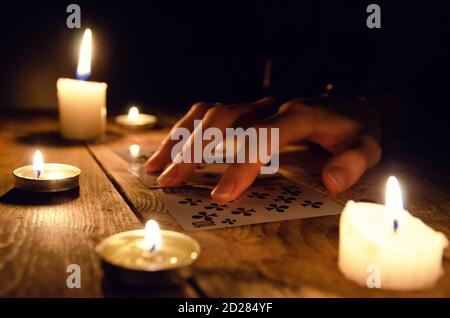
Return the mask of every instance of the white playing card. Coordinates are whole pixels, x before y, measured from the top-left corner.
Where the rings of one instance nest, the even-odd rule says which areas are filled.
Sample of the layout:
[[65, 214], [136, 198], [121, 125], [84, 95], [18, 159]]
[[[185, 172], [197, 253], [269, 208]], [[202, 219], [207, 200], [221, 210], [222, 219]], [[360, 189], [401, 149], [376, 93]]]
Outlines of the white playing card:
[[116, 153], [129, 163], [143, 163], [148, 160], [153, 153], [157, 150], [157, 147], [148, 145], [142, 145], [134, 144], [127, 147], [118, 147], [113, 149]]
[[128, 168], [146, 187], [155, 189], [158, 198], [162, 201], [169, 212], [174, 218], [185, 230], [192, 231], [221, 228], [305, 218], [339, 214], [343, 207], [333, 200], [313, 190], [295, 183], [279, 174], [273, 175], [262, 175], [254, 182], [252, 186], [237, 199], [232, 202], [224, 203], [219, 203], [212, 200], [210, 194], [212, 188], [216, 185], [227, 166], [226, 164], [219, 164], [199, 165], [191, 176], [181, 186], [169, 188], [161, 188], [156, 180], [159, 174], [148, 174], [142, 164], [134, 163]]
[[342, 209], [341, 205], [319, 193], [307, 188], [295, 184], [285, 178], [283, 183], [275, 185], [259, 186], [253, 186], [233, 202], [221, 203], [213, 201], [210, 197], [210, 188], [194, 186], [161, 189], [157, 190], [157, 196], [165, 205], [169, 212], [184, 229], [190, 231], [204, 230], [263, 223], [339, 214]]
[[[191, 185], [200, 185], [212, 187], [216, 185], [227, 168], [228, 164], [201, 164], [203, 165], [198, 165], [193, 174], [188, 177], [185, 182], [183, 182], [182, 186]], [[129, 165], [129, 169], [146, 187], [154, 189], [162, 187], [157, 183], [157, 179], [160, 173], [150, 173], [146, 172], [144, 165], [137, 163]], [[258, 185], [262, 183], [266, 184], [269, 179], [271, 184], [279, 184], [285, 182], [285, 178], [278, 174], [272, 175], [259, 175], [254, 184]]]
[[130, 163], [128, 170], [134, 175], [148, 188], [153, 189], [160, 188], [162, 187], [158, 184], [157, 179], [159, 175], [159, 173], [150, 173], [146, 172], [145, 167], [143, 164], [134, 163]]

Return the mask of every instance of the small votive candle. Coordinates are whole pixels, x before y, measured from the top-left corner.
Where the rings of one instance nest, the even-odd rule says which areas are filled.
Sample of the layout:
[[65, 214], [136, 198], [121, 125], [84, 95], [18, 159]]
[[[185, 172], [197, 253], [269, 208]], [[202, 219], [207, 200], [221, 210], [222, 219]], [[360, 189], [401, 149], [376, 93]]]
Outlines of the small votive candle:
[[153, 220], [149, 220], [146, 225], [144, 230], [135, 230], [123, 232], [113, 235], [103, 240], [95, 249], [102, 259], [105, 270], [114, 277], [124, 283], [134, 285], [156, 286], [176, 283], [179, 277], [189, 276], [190, 272], [190, 265], [198, 258], [200, 251], [200, 246], [196, 240], [184, 234], [172, 231], [160, 230], [158, 224]]
[[15, 179], [15, 187], [19, 189], [36, 192], [56, 192], [65, 191], [79, 187], [79, 177], [81, 170], [74, 166], [65, 164], [53, 163], [44, 163], [41, 151], [36, 151], [34, 156], [33, 165], [30, 165], [18, 168], [13, 172]]
[[142, 128], [154, 126], [156, 124], [157, 120], [156, 116], [151, 115], [147, 114], [140, 114], [138, 107], [134, 106], [129, 109], [128, 114], [116, 116], [115, 121], [119, 124], [128, 128]]
[[134, 162], [139, 158], [141, 150], [140, 146], [137, 144], [133, 144], [129, 146], [129, 152], [131, 157]]

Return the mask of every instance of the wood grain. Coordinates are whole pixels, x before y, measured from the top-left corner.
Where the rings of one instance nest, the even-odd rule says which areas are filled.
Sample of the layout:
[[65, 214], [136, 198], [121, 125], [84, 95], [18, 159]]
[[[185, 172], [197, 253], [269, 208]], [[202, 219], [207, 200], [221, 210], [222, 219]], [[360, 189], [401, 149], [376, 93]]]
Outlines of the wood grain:
[[[91, 297], [114, 296], [137, 296], [148, 295], [124, 288], [120, 288], [103, 277], [100, 261], [94, 249], [101, 239], [114, 233], [131, 229], [142, 228], [141, 224], [91, 155], [84, 144], [74, 144], [61, 141], [57, 135], [56, 120], [34, 118], [26, 120], [2, 119], [0, 125], [0, 206], [0, 297]], [[12, 170], [19, 166], [29, 163], [36, 148], [41, 150], [46, 161], [72, 164], [81, 167], [80, 190], [57, 194], [34, 194], [13, 189]], [[66, 269], [68, 264], [78, 264], [81, 269], [81, 289], [69, 289], [66, 284], [67, 275]], [[156, 295], [177, 296], [184, 295], [195, 296], [195, 293], [184, 286], [162, 291]]]
[[[202, 247], [202, 253], [196, 265], [193, 281], [204, 295], [215, 297], [394, 297], [412, 296], [417, 297], [450, 296], [450, 250], [446, 249], [444, 263], [446, 274], [431, 290], [415, 292], [394, 292], [362, 288], [346, 280], [337, 268], [338, 230], [339, 216], [324, 217], [189, 233], [199, 241]], [[383, 202], [385, 182], [389, 174], [396, 174], [405, 185], [404, 189], [408, 192], [407, 209], [450, 238], [450, 198], [447, 179], [447, 186], [428, 180], [426, 172], [419, 177], [417, 167], [405, 165], [398, 162], [393, 165], [382, 164], [368, 173], [353, 189], [334, 199], [343, 204], [349, 199]], [[122, 138], [103, 145], [90, 145], [91, 151], [111, 177], [117, 182], [117, 186], [136, 211], [140, 213], [143, 219], [153, 218], [160, 222], [164, 228], [182, 231], [150, 190], [145, 188], [126, 169], [127, 163], [112, 151], [112, 147], [127, 146], [132, 143], [156, 145], [164, 135], [160, 130], [137, 134], [130, 132]], [[320, 180], [320, 170], [327, 157], [324, 153], [293, 149], [282, 156], [282, 172], [300, 183], [327, 194]]]
[[[339, 216], [334, 216], [189, 233], [199, 241], [203, 251], [195, 265], [194, 276], [179, 286], [163, 290], [136, 290], [115, 285], [113, 281], [105, 280], [94, 248], [101, 239], [116, 232], [142, 227], [142, 221], [152, 218], [157, 220], [163, 228], [183, 231], [168, 213], [152, 191], [144, 187], [127, 169], [127, 163], [114, 152], [113, 148], [134, 143], [157, 145], [168, 130], [131, 131], [112, 125], [108, 136], [100, 142], [87, 145], [65, 142], [58, 139], [56, 118], [36, 117], [17, 120], [0, 118], [0, 297], [78, 297], [129, 296], [288, 297], [412, 297], [450, 296], [450, 250], [445, 250], [444, 265], [446, 273], [433, 289], [417, 292], [392, 292], [362, 288], [346, 280], [337, 269], [338, 228]], [[368, 173], [353, 189], [334, 199], [343, 204], [349, 199], [383, 202], [385, 181], [389, 174], [396, 174], [402, 183], [407, 208], [426, 223], [450, 237], [450, 179], [432, 169], [419, 167], [410, 160], [389, 161], [385, 159], [384, 163]], [[42, 195], [26, 193], [13, 189], [12, 169], [29, 163], [37, 146], [44, 154], [45, 160], [78, 165], [82, 170], [80, 193], [74, 191], [57, 195]], [[328, 159], [326, 154], [293, 147], [282, 156], [282, 172], [296, 181], [326, 194], [320, 179], [320, 167]], [[82, 271], [82, 289], [70, 289], [66, 287], [66, 266], [72, 263], [80, 264]]]

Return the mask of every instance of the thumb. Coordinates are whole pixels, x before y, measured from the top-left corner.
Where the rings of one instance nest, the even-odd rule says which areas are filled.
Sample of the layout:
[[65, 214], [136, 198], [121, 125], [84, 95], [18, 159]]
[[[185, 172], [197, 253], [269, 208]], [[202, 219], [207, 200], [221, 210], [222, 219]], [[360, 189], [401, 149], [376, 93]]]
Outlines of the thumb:
[[331, 158], [322, 171], [322, 180], [329, 191], [334, 194], [347, 190], [357, 182], [367, 169], [371, 168], [377, 164], [381, 157], [381, 148], [379, 144], [372, 136], [365, 135], [360, 138], [358, 143], [352, 147], [347, 149]]

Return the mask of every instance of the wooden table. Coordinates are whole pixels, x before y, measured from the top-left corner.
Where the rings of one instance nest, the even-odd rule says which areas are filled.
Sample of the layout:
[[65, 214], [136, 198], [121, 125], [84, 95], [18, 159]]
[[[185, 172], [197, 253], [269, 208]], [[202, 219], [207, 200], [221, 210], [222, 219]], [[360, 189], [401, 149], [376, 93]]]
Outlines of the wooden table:
[[[159, 290], [136, 290], [118, 286], [104, 277], [99, 258], [94, 250], [99, 241], [112, 234], [126, 230], [141, 228], [148, 218], [156, 219], [164, 229], [184, 232], [167, 212], [151, 190], [144, 187], [127, 169], [127, 163], [112, 150], [116, 147], [133, 143], [157, 145], [168, 129], [139, 132], [132, 132], [110, 125], [107, 137], [101, 142], [88, 144], [64, 142], [58, 136], [57, 116], [33, 115], [34, 116], [1, 117], [0, 126], [0, 297], [85, 297], [130, 296], [243, 297], [307, 297], [450, 296], [450, 249], [446, 249], [444, 263], [446, 274], [432, 290], [419, 292], [390, 292], [359, 287], [345, 279], [337, 269], [338, 227], [339, 216], [333, 216], [189, 233], [201, 243], [202, 253], [195, 265], [193, 277], [173, 287]], [[352, 190], [335, 199], [344, 204], [347, 199], [383, 201], [386, 176], [396, 174], [405, 186], [407, 208], [426, 223], [450, 237], [450, 180], [445, 176], [407, 164], [382, 164], [367, 174]], [[28, 194], [13, 188], [12, 170], [17, 167], [30, 163], [34, 150], [39, 147], [42, 151], [46, 161], [72, 164], [82, 168], [79, 191], [48, 195]], [[326, 155], [292, 149], [282, 156], [282, 172], [300, 182], [325, 193], [318, 174]], [[81, 289], [70, 289], [65, 285], [68, 274], [66, 270], [68, 264], [78, 264], [81, 269]]]

